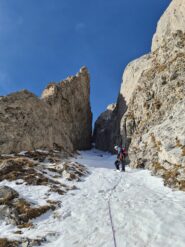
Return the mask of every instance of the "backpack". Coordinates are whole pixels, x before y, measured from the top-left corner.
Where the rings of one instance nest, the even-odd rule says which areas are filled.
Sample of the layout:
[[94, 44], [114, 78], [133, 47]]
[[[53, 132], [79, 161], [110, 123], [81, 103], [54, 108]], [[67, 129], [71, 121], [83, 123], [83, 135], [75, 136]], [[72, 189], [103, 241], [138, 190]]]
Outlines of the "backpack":
[[125, 148], [122, 148], [120, 151], [119, 155], [119, 159], [122, 160], [124, 160], [126, 158], [127, 154], [127, 152]]

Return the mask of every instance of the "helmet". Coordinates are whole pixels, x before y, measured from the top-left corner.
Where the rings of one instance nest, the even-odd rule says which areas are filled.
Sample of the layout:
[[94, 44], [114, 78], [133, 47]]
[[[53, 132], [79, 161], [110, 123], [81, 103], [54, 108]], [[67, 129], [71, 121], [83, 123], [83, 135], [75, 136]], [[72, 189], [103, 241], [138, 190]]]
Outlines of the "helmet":
[[114, 146], [114, 148], [117, 152], [118, 149], [118, 146], [116, 146], [118, 145]]

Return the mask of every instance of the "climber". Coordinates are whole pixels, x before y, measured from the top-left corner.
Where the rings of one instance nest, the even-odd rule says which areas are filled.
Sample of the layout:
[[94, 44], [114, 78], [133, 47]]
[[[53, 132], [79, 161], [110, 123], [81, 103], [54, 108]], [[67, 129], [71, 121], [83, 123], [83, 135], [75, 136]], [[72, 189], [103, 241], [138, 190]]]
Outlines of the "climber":
[[[125, 146], [124, 148], [117, 146], [115, 146], [114, 149], [116, 150], [117, 154], [117, 160], [115, 162], [116, 169], [119, 171], [120, 170], [122, 171], [125, 172], [125, 166], [126, 162], [127, 152]], [[120, 169], [120, 165], [121, 165], [121, 169]]]

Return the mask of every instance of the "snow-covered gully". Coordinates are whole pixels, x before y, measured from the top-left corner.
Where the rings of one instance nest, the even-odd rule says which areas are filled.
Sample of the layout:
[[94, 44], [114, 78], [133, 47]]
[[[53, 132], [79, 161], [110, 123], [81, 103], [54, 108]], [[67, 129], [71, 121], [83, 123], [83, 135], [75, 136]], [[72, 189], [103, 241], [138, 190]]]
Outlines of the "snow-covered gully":
[[175, 191], [163, 186], [162, 179], [151, 176], [149, 171], [145, 170], [134, 170], [127, 168], [125, 173], [119, 173], [113, 170], [113, 165], [115, 157], [108, 154], [94, 150], [92, 151], [83, 152], [77, 159], [80, 163], [88, 165], [91, 172], [90, 176], [86, 177], [85, 181], [78, 183], [79, 190], [71, 192], [64, 196], [62, 202], [61, 215], [60, 221], [56, 222], [47, 221], [42, 227], [47, 229], [52, 224], [52, 229], [58, 231], [59, 235], [54, 241], [43, 245], [45, 246], [60, 247], [114, 247], [115, 243], [113, 238], [111, 225], [108, 205], [107, 203], [110, 199], [112, 219], [114, 226], [116, 242], [117, 247], [157, 247], [161, 246], [166, 247], [185, 247], [185, 193], [179, 191]]
[[[79, 182], [75, 181], [63, 181], [70, 186], [76, 185], [77, 190], [69, 190], [66, 194], [62, 195], [53, 192], [49, 192], [49, 187], [41, 185], [35, 188], [35, 186], [16, 183], [18, 181], [11, 181], [3, 180], [0, 184], [9, 186], [18, 191], [22, 198], [41, 206], [46, 204], [46, 200], [58, 201], [61, 205], [54, 211], [50, 211], [33, 220], [33, 227], [21, 229], [22, 233], [20, 237], [32, 239], [43, 239], [47, 240], [41, 244], [44, 247], [142, 247], [185, 247], [185, 193], [180, 191], [172, 191], [169, 187], [164, 187], [162, 179], [157, 177], [152, 176], [148, 170], [136, 170], [126, 167], [126, 173], [115, 172], [114, 167], [115, 156], [96, 150], [92, 150], [83, 152], [74, 160], [89, 167], [90, 174]], [[20, 235], [16, 235], [17, 230], [16, 226], [6, 224], [0, 220], [0, 235], [9, 239], [19, 239]], [[59, 181], [63, 182], [62, 176]]]

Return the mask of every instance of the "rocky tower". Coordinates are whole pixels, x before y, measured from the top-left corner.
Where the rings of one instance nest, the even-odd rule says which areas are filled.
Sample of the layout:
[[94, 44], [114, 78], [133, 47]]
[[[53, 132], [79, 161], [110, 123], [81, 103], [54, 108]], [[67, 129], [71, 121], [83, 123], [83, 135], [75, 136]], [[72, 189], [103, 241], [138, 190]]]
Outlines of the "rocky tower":
[[87, 149], [91, 147], [91, 135], [92, 117], [90, 103], [90, 81], [89, 74], [86, 68], [84, 66], [77, 75], [69, 77], [65, 80], [59, 83], [50, 83], [44, 91], [40, 100], [33, 94], [25, 90], [20, 92], [14, 93], [0, 98], [0, 154], [4, 153], [19, 152], [23, 150], [48, 149], [60, 148], [69, 153], [70, 153], [78, 149]]
[[120, 122], [123, 115], [126, 111], [127, 107], [125, 103], [125, 99], [120, 94], [117, 101], [117, 104], [112, 104], [108, 106], [106, 111], [101, 114], [96, 121], [93, 136], [93, 140], [95, 144], [95, 147], [101, 150], [114, 152], [114, 148], [115, 144], [120, 144], [122, 139], [120, 133]]
[[[129, 157], [131, 162], [131, 166], [138, 167], [146, 167], [153, 170], [154, 173], [163, 176], [166, 184], [185, 190], [185, 96], [185, 0], [173, 0], [170, 5], [161, 18], [158, 24], [156, 33], [153, 38], [151, 53], [148, 54], [130, 63], [125, 70], [120, 92], [121, 98], [125, 99], [127, 110], [121, 117], [117, 115], [117, 119], [120, 119], [119, 126], [120, 135], [123, 145], [129, 146]], [[118, 110], [120, 105], [124, 106], [118, 99]]]

